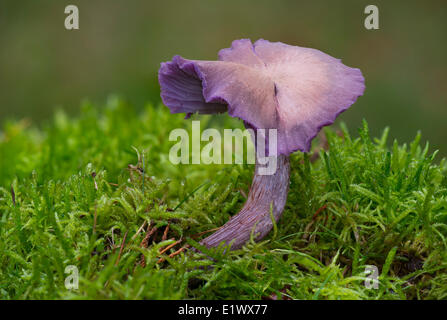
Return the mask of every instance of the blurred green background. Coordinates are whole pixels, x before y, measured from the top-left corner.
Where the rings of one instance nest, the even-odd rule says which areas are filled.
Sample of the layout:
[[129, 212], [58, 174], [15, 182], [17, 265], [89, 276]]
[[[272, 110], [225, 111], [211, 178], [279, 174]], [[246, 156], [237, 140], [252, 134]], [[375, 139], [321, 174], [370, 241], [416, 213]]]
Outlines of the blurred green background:
[[[85, 98], [102, 106], [110, 94], [118, 94], [140, 109], [148, 102], [158, 103], [160, 99], [156, 73], [161, 62], [171, 59], [174, 54], [196, 59], [216, 59], [218, 50], [230, 46], [232, 40], [242, 38], [263, 39], [319, 49], [342, 60], [348, 66], [361, 68], [366, 80], [366, 93], [353, 107], [340, 117], [351, 128], [359, 128], [362, 117], [367, 119], [374, 135], [386, 126], [391, 126], [391, 137], [407, 143], [421, 128], [424, 138], [430, 141], [433, 149], [438, 147], [443, 155], [447, 155], [447, 130], [446, 126], [447, 112], [447, 1], [379, 1], [375, 0], [329, 1], [280, 1], [190, 0], [186, 1], [100, 0], [50, 0], [28, 1], [0, 0], [0, 123], [10, 118], [19, 119], [26, 118], [38, 126], [51, 118], [54, 110], [61, 108], [74, 115], [78, 113], [80, 102]], [[80, 12], [80, 30], [67, 31], [64, 27], [64, 7], [70, 4], [77, 5]], [[366, 30], [364, 26], [364, 8], [369, 4], [376, 4], [380, 11], [380, 30]]]

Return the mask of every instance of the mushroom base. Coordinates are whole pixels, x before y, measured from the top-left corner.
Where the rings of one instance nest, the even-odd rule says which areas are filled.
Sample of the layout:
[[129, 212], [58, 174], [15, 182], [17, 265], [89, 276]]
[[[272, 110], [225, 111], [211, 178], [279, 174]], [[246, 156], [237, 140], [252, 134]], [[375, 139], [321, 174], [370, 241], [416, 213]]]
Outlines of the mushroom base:
[[248, 198], [244, 206], [238, 214], [234, 216], [223, 226], [217, 231], [210, 236], [202, 240], [201, 244], [209, 248], [217, 246], [223, 242], [227, 245], [231, 243], [231, 250], [239, 249], [249, 240], [252, 234], [257, 242], [265, 237], [273, 227], [273, 223], [270, 213], [270, 209], [276, 222], [280, 219], [287, 199], [289, 185], [290, 171], [289, 156], [279, 155], [277, 158], [277, 169], [274, 175], [260, 175], [259, 170], [261, 166], [257, 161], [256, 164], [255, 172], [252, 184]]

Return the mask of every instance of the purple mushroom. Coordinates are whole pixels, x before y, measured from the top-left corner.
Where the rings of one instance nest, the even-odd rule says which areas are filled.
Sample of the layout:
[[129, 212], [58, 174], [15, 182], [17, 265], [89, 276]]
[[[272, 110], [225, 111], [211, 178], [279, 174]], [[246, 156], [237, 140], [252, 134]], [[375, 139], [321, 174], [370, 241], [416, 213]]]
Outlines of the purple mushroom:
[[258, 129], [277, 129], [277, 150], [269, 150], [269, 156], [277, 156], [277, 169], [274, 175], [259, 175], [260, 164], [256, 162], [255, 173], [248, 198], [243, 208], [216, 232], [200, 242], [207, 247], [214, 247], [222, 243], [231, 244], [231, 249], [241, 248], [253, 234], [256, 240], [260, 240], [269, 233], [273, 226], [271, 213], [277, 222], [281, 216], [287, 199], [290, 172], [289, 155], [298, 150], [308, 152], [311, 146], [311, 142], [323, 126], [331, 125], [340, 113], [349, 108], [364, 91], [364, 79], [359, 69], [347, 67], [341, 61], [315, 49], [293, 46], [278, 42], [273, 43], [262, 39], [253, 43], [248, 39], [234, 40], [231, 47], [219, 51], [219, 61], [210, 61], [188, 60], [176, 55], [170, 62], [162, 63], [159, 72], [162, 102], [171, 109], [171, 113], [186, 113], [188, 118], [192, 113], [208, 114], [226, 112], [231, 116], [242, 119], [247, 128]]

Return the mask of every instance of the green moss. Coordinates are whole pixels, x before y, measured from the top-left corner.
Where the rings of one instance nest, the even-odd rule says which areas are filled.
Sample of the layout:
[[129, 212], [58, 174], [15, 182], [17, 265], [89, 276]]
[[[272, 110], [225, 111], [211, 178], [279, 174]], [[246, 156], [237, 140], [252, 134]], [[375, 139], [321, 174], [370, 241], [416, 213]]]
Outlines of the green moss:
[[[388, 129], [379, 139], [370, 139], [365, 121], [358, 137], [351, 136], [343, 125], [339, 131], [325, 130], [328, 143], [327, 151], [311, 155], [296, 153], [291, 158], [292, 169], [290, 191], [284, 215], [273, 232], [261, 243], [250, 243], [241, 250], [226, 253], [220, 248], [206, 251], [206, 256], [188, 251], [171, 258], [167, 255], [187, 244], [196, 244], [203, 232], [220, 226], [241, 208], [251, 182], [253, 165], [172, 165], [167, 158], [173, 142], [168, 141], [169, 132], [175, 128], [190, 128], [191, 122], [183, 120], [183, 115], [171, 115], [166, 107], [148, 107], [140, 115], [124, 102], [113, 98], [101, 112], [86, 103], [79, 118], [71, 119], [59, 112], [45, 128], [37, 129], [23, 121], [5, 123], [0, 137], [0, 299], [68, 299], [85, 298], [142, 299], [258, 299], [272, 296], [304, 299], [447, 299], [447, 261], [446, 246], [447, 226], [447, 165], [444, 160], [436, 164], [428, 146], [421, 147], [419, 133], [411, 144], [387, 146]], [[201, 117], [202, 127], [241, 128], [241, 122], [225, 116]], [[67, 265], [77, 266], [80, 274], [79, 290], [69, 291], [64, 286]], [[367, 289], [365, 283], [365, 265], [376, 265], [380, 273], [379, 289]], [[143, 224], [159, 228], [146, 247], [141, 245], [147, 230], [137, 233]], [[159, 250], [179, 239], [184, 241], [160, 256]], [[320, 147], [318, 139], [314, 144], [314, 151]], [[162, 236], [168, 224], [165, 241]]]

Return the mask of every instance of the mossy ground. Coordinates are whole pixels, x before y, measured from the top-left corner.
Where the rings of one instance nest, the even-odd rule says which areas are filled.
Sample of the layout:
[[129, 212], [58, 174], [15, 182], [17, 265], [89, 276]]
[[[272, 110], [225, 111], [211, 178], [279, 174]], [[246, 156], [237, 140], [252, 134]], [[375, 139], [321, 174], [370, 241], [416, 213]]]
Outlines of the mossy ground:
[[[182, 115], [171, 115], [165, 107], [148, 107], [140, 114], [120, 100], [112, 99], [101, 112], [85, 103], [81, 116], [73, 119], [59, 112], [50, 123], [39, 130], [24, 121], [5, 123], [0, 135], [0, 299], [259, 299], [263, 298], [326, 299], [447, 299], [447, 164], [429, 152], [428, 146], [420, 147], [420, 134], [409, 144], [387, 146], [387, 129], [379, 139], [370, 139], [365, 122], [357, 135], [350, 135], [343, 125], [340, 130], [326, 128], [327, 148], [316, 153], [323, 141], [315, 141], [313, 151], [308, 155], [297, 153], [291, 157], [291, 180], [289, 196], [284, 214], [274, 231], [260, 243], [250, 243], [241, 250], [225, 253], [220, 249], [207, 251], [207, 256], [187, 251], [170, 258], [170, 254], [187, 244], [195, 244], [207, 231], [222, 225], [242, 207], [249, 189], [253, 172], [253, 165], [172, 165], [167, 157], [173, 143], [167, 139], [173, 128], [190, 128], [190, 121], [184, 121]], [[242, 123], [226, 116], [201, 118], [203, 127], [242, 128]], [[65, 288], [65, 267], [75, 265], [80, 273], [79, 289], [71, 291]], [[367, 289], [365, 282], [365, 265], [376, 265], [380, 273], [378, 289]], [[160, 255], [161, 250], [179, 239], [183, 241]], [[145, 241], [147, 226], [158, 229]]]

